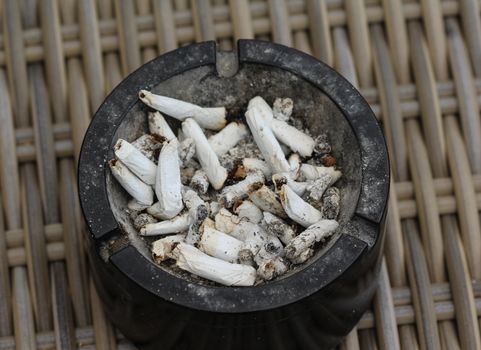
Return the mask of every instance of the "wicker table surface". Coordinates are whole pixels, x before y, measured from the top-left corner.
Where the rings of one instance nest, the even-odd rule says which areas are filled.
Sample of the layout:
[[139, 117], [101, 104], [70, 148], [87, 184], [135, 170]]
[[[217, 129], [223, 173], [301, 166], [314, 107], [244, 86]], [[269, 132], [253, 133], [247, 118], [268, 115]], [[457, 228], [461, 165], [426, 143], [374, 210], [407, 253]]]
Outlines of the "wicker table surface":
[[289, 45], [314, 55], [337, 69], [361, 90], [383, 125], [392, 161], [393, 179], [387, 226], [387, 238], [379, 288], [371, 308], [339, 348], [344, 349], [481, 349], [479, 315], [481, 311], [481, 136], [480, 115], [481, 93], [481, 39], [480, 4], [478, 0], [277, 0], [259, 1], [237, 0], [121, 0], [115, 1], [95, 0], [2, 0], [0, 7], [0, 165], [0, 349], [71, 349], [130, 349], [134, 348], [107, 322], [91, 281], [82, 248], [84, 228], [77, 197], [76, 163], [83, 136], [93, 113], [106, 95], [123, 77], [143, 63], [164, 52], [195, 41], [216, 40], [222, 49], [231, 49], [238, 38], [257, 38]]

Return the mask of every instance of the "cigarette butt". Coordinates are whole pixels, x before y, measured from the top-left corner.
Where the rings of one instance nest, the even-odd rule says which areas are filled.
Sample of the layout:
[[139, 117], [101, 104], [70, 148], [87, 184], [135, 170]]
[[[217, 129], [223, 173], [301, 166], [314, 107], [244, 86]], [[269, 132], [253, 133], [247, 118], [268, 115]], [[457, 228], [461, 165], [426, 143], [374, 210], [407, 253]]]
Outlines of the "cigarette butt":
[[274, 134], [277, 139], [281, 142], [286, 145], [294, 152], [298, 153], [304, 157], [309, 157], [312, 155], [315, 144], [315, 142], [313, 138], [296, 128], [290, 125], [283, 121], [277, 119], [273, 119], [271, 123], [271, 127]]
[[338, 188], [334, 187], [329, 187], [325, 192], [322, 199], [322, 214], [325, 219], [329, 219], [336, 220], [339, 214], [340, 206], [340, 193]]
[[163, 139], [152, 135], [146, 134], [141, 136], [131, 143], [131, 144], [150, 160], [156, 163], [158, 159], [158, 155], [162, 146]]
[[264, 185], [259, 188], [249, 193], [249, 199], [258, 207], [263, 211], [269, 212], [279, 217], [284, 218], [288, 218], [281, 204], [278, 196], [271, 190], [266, 186]]
[[304, 263], [305, 262], [311, 258], [314, 254], [314, 252], [315, 252], [313, 248], [307, 248], [301, 253], [297, 256], [291, 259], [291, 263], [295, 265]]
[[163, 137], [168, 141], [177, 140], [177, 138], [167, 122], [160, 112], [156, 111], [157, 112], [149, 112], [148, 116], [149, 130], [151, 134], [159, 135]]
[[250, 249], [255, 256], [264, 244], [268, 242], [271, 239], [265, 231], [261, 226], [247, 221], [241, 221], [234, 229], [230, 234], [232, 236], [244, 242], [243, 249]]
[[275, 118], [281, 121], [287, 122], [289, 119], [292, 113], [293, 109], [293, 100], [289, 98], [276, 98], [273, 104], [273, 112], [274, 118]]
[[179, 243], [172, 251], [171, 255], [176, 261], [176, 265], [180, 268], [196, 275], [219, 283], [228, 286], [252, 286], [256, 278], [256, 270], [250, 266], [239, 264], [234, 264], [209, 256], [193, 246], [183, 243]]
[[261, 96], [256, 96], [249, 101], [247, 109], [254, 109], [254, 108], [258, 109], [258, 111], [263, 120], [269, 125], [274, 117], [272, 108], [269, 105]]
[[263, 226], [268, 233], [279, 238], [284, 244], [288, 244], [296, 235], [296, 233], [293, 228], [280, 218], [269, 212], [263, 212], [263, 221], [264, 225]]
[[177, 234], [160, 239], [153, 242], [152, 247], [152, 255], [155, 262], [160, 263], [168, 259], [172, 251], [176, 244], [184, 241], [185, 235], [181, 234]]
[[178, 147], [179, 157], [182, 165], [186, 164], [192, 159], [195, 154], [195, 144], [193, 139], [191, 138], [185, 138], [185, 139], [181, 141]]
[[312, 247], [315, 242], [319, 242], [324, 240], [331, 236], [338, 227], [339, 225], [337, 221], [333, 220], [320, 220], [310, 226], [291, 241], [285, 248], [285, 255], [291, 262], [295, 262], [302, 253], [306, 250]]
[[296, 180], [299, 177], [300, 173], [301, 159], [298, 153], [293, 153], [289, 156], [288, 160], [290, 167], [289, 175], [292, 180]]
[[314, 153], [315, 153], [321, 156], [323, 155], [330, 154], [332, 150], [329, 141], [327, 134], [322, 133], [316, 137], [315, 140], [315, 144]]
[[264, 158], [274, 173], [287, 172], [289, 171], [290, 167], [281, 148], [279, 143], [273, 133], [270, 126], [270, 121], [272, 121], [272, 110], [267, 110], [267, 115], [263, 112], [266, 110], [262, 107], [266, 101], [262, 104], [263, 99], [259, 97], [256, 97], [249, 102], [249, 106], [247, 111], [245, 114], [247, 123], [256, 143], [260, 150]]
[[322, 213], [318, 210], [305, 201], [300, 197], [287, 185], [283, 185], [280, 192], [280, 197], [282, 205], [285, 211], [290, 218], [299, 224], [305, 227], [308, 227], [322, 219]]
[[238, 215], [239, 219], [243, 219], [244, 218], [248, 220], [253, 223], [257, 224], [261, 222], [263, 218], [263, 214], [262, 212], [255, 204], [248, 200], [243, 200], [242, 203], [234, 208], [234, 213]]
[[322, 206], [322, 200], [324, 193], [329, 186], [333, 182], [332, 175], [328, 173], [321, 174], [321, 176], [314, 180], [311, 180], [306, 187], [307, 197], [308, 202], [315, 207], [320, 209]]
[[225, 127], [216, 134], [209, 137], [208, 141], [217, 156], [222, 156], [235, 146], [239, 141], [247, 137], [248, 133], [247, 127], [243, 124], [236, 122], [231, 122]]
[[226, 124], [226, 110], [224, 107], [204, 108], [194, 104], [169, 97], [157, 95], [145, 90], [141, 90], [139, 93], [139, 97], [146, 105], [181, 121], [183, 121], [188, 118], [193, 118], [198, 122], [200, 126], [207, 129], [218, 130], [222, 129]]
[[261, 171], [265, 177], [265, 178], [269, 178], [272, 176], [272, 172], [269, 166], [265, 161], [255, 158], [244, 158], [242, 163], [243, 167], [246, 172], [253, 171]]
[[243, 242], [227, 234], [210, 227], [205, 227], [201, 235], [198, 246], [200, 250], [209, 255], [229, 262], [233, 263], [237, 262], [239, 252], [243, 246]]
[[140, 213], [140, 214], [136, 216], [133, 222], [134, 226], [137, 230], [141, 230], [141, 228], [148, 224], [152, 224], [157, 222], [157, 220], [151, 215], [147, 213]]
[[169, 220], [166, 220], [155, 223], [148, 223], [140, 228], [140, 235], [145, 236], [150, 236], [161, 235], [184, 232], [188, 230], [191, 222], [191, 220], [188, 213], [184, 213]]
[[255, 267], [254, 266], [256, 265], [254, 261], [254, 255], [250, 249], [241, 249], [239, 252], [238, 258], [238, 262], [241, 264], [251, 266]]
[[221, 208], [217, 214], [215, 216], [215, 228], [220, 231], [230, 234], [240, 222], [240, 219], [225, 208]]
[[222, 191], [221, 194], [222, 199], [226, 207], [231, 208], [235, 201], [241, 199], [247, 195], [250, 189], [252, 184], [263, 184], [265, 180], [263, 174], [259, 171], [248, 173], [245, 179], [233, 185], [225, 187]]
[[208, 214], [208, 209], [206, 203], [198, 196], [196, 192], [189, 188], [184, 188], [182, 192], [183, 201], [188, 209], [191, 224], [190, 224], [188, 232], [185, 241], [189, 244], [194, 245], [198, 243], [200, 236], [199, 229], [203, 221], [207, 218]]
[[204, 170], [213, 188], [217, 190], [221, 189], [227, 177], [227, 170], [221, 166], [217, 156], [211, 147], [200, 127], [194, 119], [188, 117], [182, 124], [182, 129], [185, 135], [193, 139], [195, 143], [197, 157], [203, 170]]
[[279, 174], [275, 174], [272, 176], [272, 180], [274, 184], [276, 191], [280, 191], [281, 187], [286, 184], [287, 185], [294, 191], [297, 195], [302, 196], [306, 191], [308, 184], [307, 182], [300, 182], [292, 180], [292, 179], [289, 173], [283, 173]]
[[326, 174], [332, 175], [332, 182], [330, 185], [334, 184], [341, 176], [343, 174], [338, 170], [333, 167], [314, 166], [309, 164], [303, 163], [300, 168], [300, 172], [305, 180], [314, 180]]
[[160, 153], [159, 157], [155, 187], [155, 192], [158, 199], [158, 210], [157, 217], [164, 219], [170, 219], [178, 215], [183, 208], [181, 192], [182, 185], [180, 173], [178, 151], [178, 146], [177, 142], [170, 141], [164, 145]]
[[205, 171], [201, 170], [196, 170], [190, 181], [190, 187], [194, 189], [196, 191], [201, 194], [205, 194], [207, 191], [209, 186], [209, 182], [206, 174]]
[[151, 205], [153, 202], [153, 192], [152, 187], [146, 184], [132, 173], [121, 161], [115, 159], [110, 161], [109, 162], [111, 172], [114, 177], [127, 192], [141, 204], [146, 205]]
[[157, 167], [154, 162], [149, 159], [130, 143], [122, 139], [118, 139], [114, 147], [114, 152], [116, 157], [133, 173], [144, 182], [149, 185], [155, 185], [156, 173]]
[[284, 261], [281, 257], [277, 257], [270, 260], [265, 260], [260, 263], [257, 270], [257, 274], [261, 279], [265, 281], [269, 281], [273, 279], [286, 273], [288, 268]]
[[262, 245], [257, 253], [254, 258], [255, 262], [259, 265], [264, 261], [272, 260], [281, 255], [283, 251], [283, 245], [277, 237], [270, 238], [264, 243]]

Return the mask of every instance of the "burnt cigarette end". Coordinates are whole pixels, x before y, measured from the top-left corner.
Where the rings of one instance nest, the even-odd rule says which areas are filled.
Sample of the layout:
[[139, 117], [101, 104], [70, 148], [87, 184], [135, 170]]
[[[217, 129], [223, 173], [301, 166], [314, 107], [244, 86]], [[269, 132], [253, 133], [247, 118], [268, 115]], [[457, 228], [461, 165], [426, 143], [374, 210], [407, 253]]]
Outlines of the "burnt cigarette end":
[[254, 256], [251, 250], [249, 249], [243, 249], [239, 251], [238, 259], [239, 263], [245, 265], [254, 266], [255, 264], [254, 260]]
[[325, 155], [320, 158], [322, 164], [327, 167], [336, 166], [337, 161], [335, 157], [331, 155]]
[[235, 179], [242, 179], [246, 177], [247, 176], [247, 172], [245, 168], [242, 164], [239, 164], [235, 169], [235, 171], [232, 177]]
[[261, 182], [257, 182], [252, 184], [249, 186], [249, 192], [254, 192], [258, 190], [264, 186], [265, 185]]
[[152, 133], [150, 134], [155, 141], [159, 143], [166, 143], [164, 142], [168, 141], [166, 137], [163, 136], [156, 133]]
[[285, 178], [277, 178], [273, 180], [273, 181], [276, 191], [280, 191], [280, 190], [282, 186], [283, 185], [287, 184], [287, 179]]

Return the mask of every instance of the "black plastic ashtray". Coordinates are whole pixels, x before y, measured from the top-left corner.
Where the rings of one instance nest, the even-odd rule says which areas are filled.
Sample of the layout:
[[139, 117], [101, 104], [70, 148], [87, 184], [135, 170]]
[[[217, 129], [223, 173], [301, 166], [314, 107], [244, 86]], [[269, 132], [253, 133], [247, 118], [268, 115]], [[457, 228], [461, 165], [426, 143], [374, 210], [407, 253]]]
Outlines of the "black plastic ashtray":
[[[376, 289], [384, 237], [384, 224], [389, 188], [389, 163], [384, 138], [373, 113], [358, 91], [334, 70], [310, 56], [293, 49], [267, 42], [251, 40], [239, 40], [237, 52], [217, 52], [215, 42], [195, 44], [167, 53], [144, 65], [125, 79], [106, 99], [97, 112], [85, 136], [79, 164], [79, 185], [82, 208], [90, 233], [88, 237], [91, 271], [107, 315], [125, 336], [143, 349], [321, 349], [334, 347], [352, 329], [368, 306]], [[294, 117], [303, 118], [313, 135], [326, 132], [343, 176], [338, 183], [341, 193], [340, 232], [310, 260], [281, 278], [254, 287], [226, 287], [198, 283], [154, 263], [148, 249], [148, 243], [137, 235], [125, 210], [128, 196], [112, 177], [106, 163], [113, 157], [113, 146], [119, 137], [132, 141], [147, 131], [147, 108], [137, 97], [141, 89], [206, 106], [225, 106], [232, 117], [242, 115], [250, 99], [259, 94], [271, 104], [276, 97], [291, 97], [294, 102]]]

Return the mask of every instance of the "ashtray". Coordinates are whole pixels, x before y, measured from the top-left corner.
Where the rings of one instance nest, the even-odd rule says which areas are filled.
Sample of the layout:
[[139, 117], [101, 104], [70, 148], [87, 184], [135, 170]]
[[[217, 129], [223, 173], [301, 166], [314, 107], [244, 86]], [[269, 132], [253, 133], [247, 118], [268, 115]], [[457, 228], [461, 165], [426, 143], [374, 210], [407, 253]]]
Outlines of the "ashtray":
[[[239, 40], [235, 52], [219, 52], [214, 42], [193, 44], [165, 54], [145, 64], [122, 81], [105, 100], [96, 113], [85, 136], [80, 157], [78, 171], [81, 206], [90, 234], [86, 237], [92, 276], [108, 317], [125, 336], [141, 349], [314, 349], [335, 347], [355, 325], [369, 305], [376, 288], [382, 253], [390, 176], [388, 154], [381, 129], [370, 107], [357, 90], [333, 69], [312, 57], [294, 49], [264, 41]], [[225, 106], [228, 115], [240, 119], [250, 100], [258, 94], [271, 104], [277, 97], [288, 97], [295, 101], [293, 116], [300, 119], [312, 135], [327, 134], [336, 160], [343, 174], [337, 185], [340, 195], [339, 227], [334, 236], [306, 262], [278, 278], [254, 286], [225, 286], [200, 282], [165, 266], [156, 265], [148, 248], [150, 242], [137, 234], [125, 209], [129, 198], [110, 173], [109, 162], [113, 157], [113, 148], [118, 139], [133, 141], [148, 130], [147, 113], [149, 109], [138, 97], [141, 90], [149, 91], [203, 106]]]

